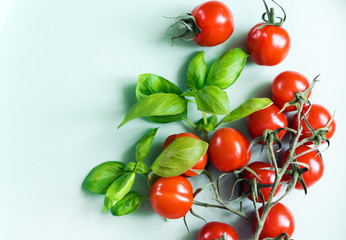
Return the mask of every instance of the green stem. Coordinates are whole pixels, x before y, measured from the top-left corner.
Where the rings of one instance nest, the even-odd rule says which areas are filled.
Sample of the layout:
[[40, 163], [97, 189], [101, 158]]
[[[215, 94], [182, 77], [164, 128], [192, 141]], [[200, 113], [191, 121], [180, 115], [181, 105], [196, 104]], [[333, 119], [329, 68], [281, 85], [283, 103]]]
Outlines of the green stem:
[[198, 127], [195, 125], [197, 124], [192, 123], [191, 121], [184, 117], [182, 119], [188, 124], [194, 128]]
[[[272, 206], [273, 206], [278, 202], [273, 202], [274, 195], [280, 183], [283, 176], [290, 165], [291, 163], [294, 159], [295, 150], [298, 144], [299, 138], [301, 134], [302, 130], [301, 125], [301, 114], [303, 106], [302, 102], [299, 106], [297, 113], [298, 115], [298, 126], [297, 133], [292, 143], [287, 161], [285, 163], [282, 167], [280, 171], [280, 172], [276, 170], [276, 177], [274, 182], [269, 196], [267, 201], [264, 205], [262, 214], [258, 222], [257, 228], [254, 236], [254, 240], [258, 240], [266, 219]], [[270, 153], [272, 153], [268, 156], [270, 157], [272, 162], [276, 161], [276, 160], [273, 150], [273, 145], [271, 144], [267, 144]], [[288, 194], [284, 194], [285, 197]], [[277, 165], [275, 168], [277, 169]]]
[[244, 217], [242, 218], [248, 219], [248, 218], [242, 211], [238, 211], [231, 208], [224, 204], [219, 205], [207, 203], [205, 203], [194, 200], [194, 202], [193, 204], [198, 206], [207, 207], [217, 208], [226, 210], [236, 214], [239, 216]]

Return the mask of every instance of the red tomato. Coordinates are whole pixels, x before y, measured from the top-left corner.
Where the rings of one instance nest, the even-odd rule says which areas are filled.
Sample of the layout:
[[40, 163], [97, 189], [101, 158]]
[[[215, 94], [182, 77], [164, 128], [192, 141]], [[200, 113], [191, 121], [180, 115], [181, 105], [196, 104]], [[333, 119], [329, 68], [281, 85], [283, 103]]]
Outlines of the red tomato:
[[258, 65], [264, 65], [271, 66], [279, 64], [287, 55], [289, 51], [290, 45], [290, 38], [286, 30], [279, 26], [267, 25], [262, 28], [257, 28], [263, 24], [259, 23], [252, 28], [249, 32], [247, 38], [247, 49], [251, 59]]
[[[267, 168], [273, 168], [271, 167], [273, 166], [268, 163], [257, 161], [248, 165], [247, 167], [251, 169], [257, 174], [259, 178], [258, 178], [253, 174], [250, 172], [246, 170], [245, 169], [242, 175], [242, 178], [250, 180], [252, 180], [256, 178], [258, 183], [265, 184], [273, 184], [275, 180], [275, 171]], [[260, 192], [261, 192], [263, 196], [265, 201], [267, 201], [269, 197], [272, 188], [271, 187], [267, 187], [265, 188], [261, 188]], [[244, 183], [243, 186], [243, 192], [245, 192], [249, 189], [248, 185]], [[274, 196], [280, 191], [281, 185], [279, 185], [276, 190]], [[257, 202], [262, 202], [260, 196], [257, 196]], [[252, 199], [252, 194], [248, 197], [251, 201]]]
[[237, 233], [233, 227], [225, 223], [219, 222], [209, 222], [202, 227], [198, 233], [197, 240], [211, 240], [220, 239], [226, 232], [226, 239], [224, 240], [239, 240]]
[[224, 3], [217, 1], [209, 1], [202, 4], [193, 9], [191, 13], [195, 19], [197, 26], [201, 29], [201, 33], [197, 33], [193, 39], [198, 45], [203, 46], [214, 46], [222, 43], [228, 39], [232, 35], [234, 28], [234, 22], [232, 13], [228, 7]]
[[[281, 73], [276, 77], [272, 83], [271, 87], [272, 99], [275, 105], [282, 109], [284, 104], [294, 99], [296, 91], [304, 92], [309, 86], [309, 82], [306, 77], [299, 73], [294, 71], [286, 71]], [[296, 110], [296, 106], [289, 106], [283, 111], [288, 112]], [[309, 98], [311, 91], [307, 97]]]
[[[312, 104], [309, 113], [308, 111], [310, 107], [311, 106], [306, 106], [304, 107], [302, 113], [302, 117], [307, 111], [306, 119], [312, 127], [312, 128], [317, 129], [324, 127], [325, 127], [332, 117], [328, 110], [322, 106], [317, 104]], [[301, 121], [302, 131], [302, 135], [300, 136], [300, 140], [311, 136], [310, 130], [308, 128], [305, 122], [306, 121]], [[334, 119], [330, 125], [329, 125], [327, 134], [326, 135], [326, 136], [329, 140], [333, 135], [335, 131], [336, 125]], [[292, 128], [296, 130], [298, 129], [298, 118], [297, 114], [293, 116], [292, 123]]]
[[150, 190], [150, 201], [154, 211], [163, 217], [169, 219], [176, 219], [185, 216], [192, 206], [193, 202], [193, 189], [191, 184], [185, 177], [179, 176], [173, 177], [163, 177], [156, 181]]
[[[288, 127], [287, 119], [284, 113], [283, 112], [279, 113], [280, 109], [275, 105], [273, 104], [265, 108], [255, 112], [251, 114], [247, 117], [247, 126], [250, 136], [254, 139], [260, 136], [262, 136], [265, 129], [274, 130], [278, 128], [284, 127]], [[281, 139], [285, 133], [287, 131], [285, 130], [281, 130], [278, 135], [279, 139]]]
[[[291, 237], [294, 231], [295, 225], [293, 216], [291, 212], [286, 206], [281, 203], [276, 203], [270, 210], [268, 215], [266, 219], [261, 233], [259, 239], [260, 240], [267, 238], [274, 238], [278, 237], [281, 233], [286, 233]], [[252, 223], [252, 227], [254, 234], [255, 232], [257, 227], [257, 223], [258, 223], [256, 215], [253, 218]], [[261, 216], [263, 212], [263, 208], [262, 206], [259, 210], [260, 217]]]
[[[191, 177], [196, 176], [199, 174], [196, 172], [192, 170], [195, 170], [200, 171], [204, 169], [207, 163], [208, 159], [208, 153], [205, 153], [199, 161], [189, 170], [182, 174], [182, 175], [186, 177]], [[163, 149], [164, 149], [173, 141], [178, 138], [183, 137], [191, 137], [197, 139], [201, 139], [195, 135], [191, 133], [178, 133], [180, 134], [175, 134], [168, 136], [163, 145]]]
[[[322, 177], [324, 169], [324, 164], [318, 152], [316, 151], [312, 151], [302, 156], [297, 158], [297, 162], [304, 163], [309, 165], [309, 170], [306, 172], [302, 174], [302, 176], [307, 187], [311, 186], [315, 183]], [[310, 147], [304, 146], [299, 146], [295, 151], [296, 155], [300, 154], [311, 149]], [[289, 154], [289, 150], [287, 150], [284, 155], [282, 161], [282, 165], [284, 165], [288, 158]], [[295, 187], [297, 189], [303, 189], [302, 185], [298, 182], [297, 183]], [[285, 180], [290, 180], [290, 177], [287, 175], [285, 175]], [[298, 165], [298, 167], [302, 168], [303, 166]], [[291, 169], [291, 166], [289, 166], [288, 169]]]
[[244, 166], [249, 162], [251, 155], [251, 150], [247, 152], [249, 148], [250, 144], [246, 137], [243, 134], [236, 130], [231, 128], [222, 128], [215, 131], [210, 141], [208, 151], [210, 159], [214, 166], [220, 171], [226, 172], [234, 170], [240, 168]]

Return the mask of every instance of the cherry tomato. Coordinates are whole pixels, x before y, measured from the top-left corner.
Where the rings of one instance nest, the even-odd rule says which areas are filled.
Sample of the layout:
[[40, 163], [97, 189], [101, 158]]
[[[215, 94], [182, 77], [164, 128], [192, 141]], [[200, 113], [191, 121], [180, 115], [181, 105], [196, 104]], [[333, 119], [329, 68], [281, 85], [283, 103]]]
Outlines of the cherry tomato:
[[[331, 114], [329, 113], [327, 109], [320, 105], [316, 104], [312, 104], [311, 107], [310, 112], [309, 110], [310, 106], [306, 106], [303, 108], [302, 115], [306, 114], [306, 119], [312, 127], [312, 128], [317, 129], [321, 128], [326, 126], [327, 124], [332, 118]], [[311, 133], [306, 124], [305, 121], [301, 121], [302, 131], [302, 135], [300, 136], [300, 140], [311, 136]], [[332, 137], [335, 131], [336, 125], [334, 119], [331, 124], [330, 124], [328, 128], [328, 133], [327, 131], [326, 136], [329, 140]], [[296, 130], [298, 129], [298, 116], [296, 113], [293, 117], [292, 122], [292, 128]]]
[[[242, 175], [242, 178], [250, 180], [252, 180], [256, 178], [258, 183], [265, 184], [273, 184], [275, 180], [275, 171], [268, 168], [273, 168], [273, 166], [268, 163], [257, 161], [255, 161], [248, 165], [247, 167], [253, 170], [258, 176], [257, 178], [252, 172], [245, 170], [244, 171]], [[260, 191], [262, 194], [265, 201], [267, 201], [269, 197], [272, 188], [271, 187], [267, 187], [265, 188], [261, 188]], [[243, 183], [243, 192], [246, 192], [249, 188], [247, 184]], [[279, 185], [276, 190], [274, 194], [274, 196], [280, 191], [281, 185]], [[262, 202], [260, 196], [257, 196], [256, 201], [258, 202]], [[251, 195], [247, 197], [251, 200], [252, 200], [252, 195]]]
[[225, 223], [219, 222], [209, 222], [202, 227], [198, 233], [197, 240], [211, 240], [220, 239], [226, 232], [226, 239], [224, 240], [239, 240], [237, 233], [233, 227]]
[[[306, 172], [302, 174], [302, 176], [307, 187], [311, 186], [315, 183], [322, 177], [324, 169], [324, 164], [318, 152], [316, 151], [312, 151], [310, 152], [305, 154], [297, 158], [297, 162], [304, 163], [308, 165], [309, 165], [309, 170]], [[311, 149], [310, 147], [304, 146], [298, 146], [300, 147], [296, 148], [295, 153], [297, 155], [307, 151]], [[282, 161], [282, 165], [284, 165], [288, 158], [289, 154], [289, 150], [288, 150], [284, 153]], [[302, 185], [298, 182], [297, 183], [295, 187], [297, 189], [303, 189]], [[290, 180], [290, 176], [286, 175], [285, 174], [284, 179], [289, 181]], [[303, 166], [298, 165], [298, 167], [302, 168]], [[291, 169], [291, 166], [289, 166], [288, 169]]]
[[[299, 73], [294, 71], [286, 71], [281, 73], [276, 77], [272, 83], [271, 87], [272, 99], [275, 105], [282, 109], [284, 104], [294, 99], [296, 91], [304, 92], [309, 86], [309, 82], [306, 77]], [[289, 106], [283, 111], [288, 112], [296, 110], [296, 106]], [[311, 91], [307, 97], [309, 98]]]
[[[294, 231], [295, 225], [294, 219], [292, 214], [290, 210], [286, 206], [281, 203], [276, 203], [270, 210], [266, 219], [261, 233], [259, 239], [261, 240], [267, 238], [274, 238], [278, 237], [281, 233], [287, 233], [291, 237]], [[252, 221], [252, 229], [255, 234], [258, 222], [255, 214]], [[263, 212], [263, 206], [259, 210], [259, 215], [261, 216]]]
[[290, 45], [290, 38], [288, 34], [284, 28], [277, 26], [269, 25], [259, 28], [263, 23], [259, 23], [254, 26], [249, 32], [247, 38], [247, 49], [251, 59], [258, 65], [264, 65], [271, 66], [279, 64], [287, 55], [289, 51]]
[[173, 177], [163, 177], [156, 181], [152, 187], [151, 187], [149, 195], [151, 204], [155, 212], [156, 212], [163, 217], [169, 219], [176, 219], [185, 216], [192, 206], [193, 202], [193, 189], [191, 184], [185, 177], [179, 176]]
[[[247, 126], [250, 136], [254, 139], [258, 137], [263, 135], [265, 129], [274, 130], [278, 128], [285, 127], [289, 126], [288, 125], [287, 118], [283, 112], [279, 113], [280, 109], [275, 105], [273, 104], [265, 108], [255, 112], [251, 114], [247, 117]], [[287, 130], [283, 130], [278, 133], [279, 140], [280, 139], [281, 139], [285, 133], [286, 131]]]
[[236, 130], [231, 128], [222, 128], [215, 131], [210, 141], [208, 151], [210, 159], [214, 166], [220, 171], [226, 172], [234, 170], [240, 168], [244, 166], [249, 162], [251, 155], [251, 149], [248, 153], [248, 151], [250, 144], [246, 137], [243, 134]]
[[232, 35], [234, 28], [234, 22], [232, 13], [228, 7], [224, 3], [217, 1], [209, 1], [197, 6], [197, 7], [192, 10], [191, 14], [195, 19], [197, 26], [201, 29], [201, 33], [197, 33], [193, 39], [198, 45], [203, 46], [214, 46], [222, 43], [228, 39]]
[[[186, 177], [191, 177], [196, 176], [199, 174], [195, 171], [200, 171], [204, 169], [207, 163], [208, 159], [208, 153], [205, 153], [199, 161], [189, 170], [182, 174], [182, 175]], [[180, 134], [175, 134], [168, 136], [163, 145], [163, 149], [164, 149], [173, 141], [178, 138], [183, 137], [191, 137], [197, 139], [201, 139], [195, 135], [191, 133], [178, 133]]]

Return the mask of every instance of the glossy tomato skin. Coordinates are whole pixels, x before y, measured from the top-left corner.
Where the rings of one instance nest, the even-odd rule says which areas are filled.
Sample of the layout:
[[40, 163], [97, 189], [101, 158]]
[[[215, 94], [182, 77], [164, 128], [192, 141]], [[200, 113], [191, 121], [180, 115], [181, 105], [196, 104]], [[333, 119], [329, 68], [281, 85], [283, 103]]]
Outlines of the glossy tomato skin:
[[234, 170], [242, 167], [246, 165], [249, 161], [251, 157], [251, 149], [248, 153], [248, 151], [250, 144], [247, 138], [243, 134], [236, 130], [231, 128], [221, 128], [216, 130], [211, 139], [209, 145], [208, 151], [209, 157], [215, 168], [222, 172], [226, 172]]
[[[196, 172], [192, 170], [195, 170], [200, 171], [204, 169], [208, 161], [208, 153], [205, 153], [199, 161], [189, 170], [182, 174], [182, 175], [186, 177], [191, 177], [196, 176], [199, 174]], [[178, 138], [183, 137], [190, 137], [201, 140], [200, 139], [199, 137], [191, 133], [180, 133], [178, 134], [174, 134], [167, 137], [163, 145], [163, 149], [164, 149], [173, 141]]]
[[[261, 240], [267, 238], [274, 238], [278, 237], [281, 233], [286, 233], [291, 237], [294, 231], [295, 225], [294, 219], [292, 214], [290, 210], [284, 205], [281, 203], [276, 203], [270, 210], [264, 224], [263, 229], [260, 235], [259, 239]], [[252, 223], [252, 229], [254, 233], [255, 233], [257, 226], [257, 219], [256, 214], [253, 218]], [[260, 217], [261, 216], [263, 212], [263, 208], [262, 206], [259, 210]]]
[[286, 58], [290, 48], [290, 39], [289, 35], [285, 29], [281, 27], [277, 26], [267, 25], [262, 28], [258, 28], [263, 24], [259, 23], [254, 26], [249, 32], [247, 38], [247, 49], [251, 59], [258, 65], [262, 65], [271, 66], [276, 65]]
[[[275, 180], [275, 171], [268, 168], [273, 168], [273, 166], [268, 163], [257, 161], [255, 161], [248, 165], [247, 167], [251, 169], [257, 174], [259, 178], [258, 178], [252, 173], [246, 170], [245, 169], [242, 175], [242, 178], [250, 180], [252, 180], [256, 178], [258, 183], [265, 184], [273, 184]], [[266, 187], [268, 188], [263, 188], [260, 190], [262, 194], [265, 201], [267, 201], [269, 197], [272, 188], [270, 187]], [[243, 186], [243, 192], [246, 192], [249, 188], [247, 184], [243, 183], [242, 188]], [[279, 185], [276, 190], [274, 196], [280, 191], [281, 187], [281, 185]], [[257, 196], [256, 200], [258, 201], [256, 202], [262, 202], [260, 196]], [[252, 194], [248, 197], [251, 201], [252, 199]]]
[[[309, 106], [305, 106], [303, 109], [302, 114], [306, 114], [306, 119], [312, 127], [312, 128], [317, 129], [324, 127], [325, 127], [332, 117], [328, 110], [324, 107], [318, 104], [312, 104], [309, 112]], [[302, 129], [302, 135], [300, 136], [300, 140], [311, 136], [311, 134], [305, 122], [306, 121], [301, 121]], [[336, 125], [334, 119], [330, 125], [329, 125], [327, 134], [326, 135], [326, 136], [329, 140], [333, 135], [335, 131]], [[292, 119], [292, 128], [296, 130], [298, 129], [298, 116], [299, 115], [295, 114]]]
[[[263, 135], [264, 130], [267, 129], [274, 130], [283, 127], [287, 127], [288, 125], [287, 118], [285, 114], [283, 112], [279, 113], [281, 111], [280, 110], [276, 105], [272, 104], [271, 105], [265, 108], [255, 112], [251, 114], [247, 117], [247, 126], [250, 136], [254, 139], [258, 137]], [[287, 131], [285, 130], [281, 130], [278, 135], [279, 139], [281, 139], [285, 133]]]
[[[324, 170], [324, 164], [318, 152], [317, 151], [314, 151], [307, 153], [297, 158], [297, 162], [303, 163], [309, 165], [309, 170], [306, 172], [302, 174], [302, 176], [307, 187], [310, 187], [318, 181], [322, 177]], [[304, 146], [299, 146], [295, 151], [296, 155], [300, 154], [307, 151], [311, 149], [310, 147], [306, 146], [302, 145]], [[288, 158], [290, 150], [287, 150], [284, 154], [282, 159], [282, 163], [280, 164], [284, 165]], [[303, 189], [302, 185], [298, 182], [297, 183], [295, 187], [297, 189]], [[285, 174], [284, 179], [288, 181], [290, 180], [290, 176], [286, 175]], [[290, 165], [287, 170], [291, 169]], [[303, 166], [298, 166], [301, 167]]]
[[191, 14], [195, 19], [197, 26], [201, 29], [201, 33], [197, 33], [194, 38], [194, 41], [199, 45], [208, 47], [217, 45], [222, 43], [228, 39], [232, 34], [234, 30], [234, 22], [233, 15], [229, 8], [223, 3], [218, 1], [209, 1], [199, 5], [192, 10]]
[[234, 228], [231, 226], [225, 223], [219, 222], [209, 222], [202, 227], [198, 233], [197, 240], [211, 240], [220, 239], [225, 232], [226, 234], [226, 239], [229, 240], [239, 240], [238, 235]]
[[[286, 71], [281, 73], [276, 77], [272, 83], [271, 88], [272, 99], [275, 105], [281, 109], [283, 108], [284, 104], [294, 99], [296, 91], [304, 92], [309, 86], [309, 82], [305, 76], [297, 72], [293, 71]], [[297, 110], [295, 106], [287, 106], [284, 111], [289, 112]], [[308, 99], [311, 93], [311, 91], [307, 97]]]
[[179, 176], [173, 177], [163, 177], [156, 181], [150, 190], [150, 201], [154, 211], [163, 217], [169, 219], [176, 219], [185, 216], [192, 206], [193, 202], [193, 189], [191, 184], [185, 177]]

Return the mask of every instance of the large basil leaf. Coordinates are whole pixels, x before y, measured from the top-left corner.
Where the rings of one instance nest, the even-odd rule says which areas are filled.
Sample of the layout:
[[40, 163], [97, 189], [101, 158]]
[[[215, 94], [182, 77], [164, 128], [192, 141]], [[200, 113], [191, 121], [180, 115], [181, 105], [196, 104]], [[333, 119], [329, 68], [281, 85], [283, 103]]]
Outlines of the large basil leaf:
[[192, 168], [201, 158], [206, 152], [209, 144], [201, 140], [189, 137], [182, 137], [176, 139], [164, 149], [152, 165], [151, 168], [156, 175], [163, 177], [167, 177], [176, 176], [181, 174]]
[[118, 201], [122, 199], [131, 189], [134, 181], [135, 179], [135, 173], [131, 172], [133, 173], [126, 173], [124, 174], [113, 182], [108, 189], [105, 196], [103, 210], [105, 212], [115, 205]]
[[139, 117], [158, 116], [163, 116], [180, 114], [186, 111], [187, 107], [187, 100], [175, 94], [171, 93], [159, 93], [150, 95], [137, 102], [137, 103], [130, 108], [121, 124], [117, 127], [119, 128], [129, 121]]
[[187, 74], [187, 84], [188, 88], [192, 91], [194, 90], [198, 90], [204, 87], [206, 78], [207, 70], [207, 66], [204, 59], [204, 51], [202, 51], [197, 54], [194, 57], [190, 62], [188, 67]]
[[148, 154], [152, 145], [153, 140], [157, 132], [158, 128], [156, 128], [147, 132], [145, 136], [140, 139], [136, 145], [136, 161], [142, 161]]
[[227, 115], [222, 121], [225, 122], [231, 122], [240, 119], [249, 115], [252, 113], [267, 107], [272, 104], [272, 101], [268, 98], [253, 98], [246, 101]]
[[108, 161], [110, 162], [105, 162], [93, 168], [88, 174], [84, 180], [82, 186], [87, 190], [93, 193], [101, 194], [105, 194], [109, 186], [118, 178], [124, 173], [124, 169], [125, 165], [123, 163], [114, 161]]
[[212, 65], [207, 78], [207, 84], [209, 85], [216, 86], [222, 89], [226, 89], [230, 86], [237, 80], [241, 73], [245, 65], [248, 55], [243, 49], [235, 48], [230, 50], [224, 54], [217, 60]]
[[121, 216], [129, 214], [139, 208], [142, 202], [142, 198], [141, 197], [138, 193], [134, 192], [130, 192], [127, 194], [111, 208], [111, 212], [113, 216]]
[[[137, 102], [148, 96], [153, 94], [160, 93], [174, 93], [178, 95], [182, 94], [181, 90], [173, 83], [169, 81], [164, 78], [154, 74], [142, 74], [138, 76], [138, 81], [136, 89], [136, 94]], [[149, 116], [147, 117], [150, 121], [158, 123], [167, 123], [177, 121], [182, 119], [183, 115], [178, 113], [177, 115], [163, 116]]]
[[230, 108], [227, 93], [216, 86], [206, 86], [195, 95], [196, 105], [197, 103], [197, 109], [204, 112], [217, 115], [221, 115], [228, 114]]
[[153, 94], [160, 93], [174, 93], [178, 95], [182, 93], [180, 89], [173, 83], [169, 81], [164, 78], [154, 74], [143, 74], [139, 75], [137, 84], [136, 89], [136, 95], [137, 101], [139, 101], [148, 96]]

